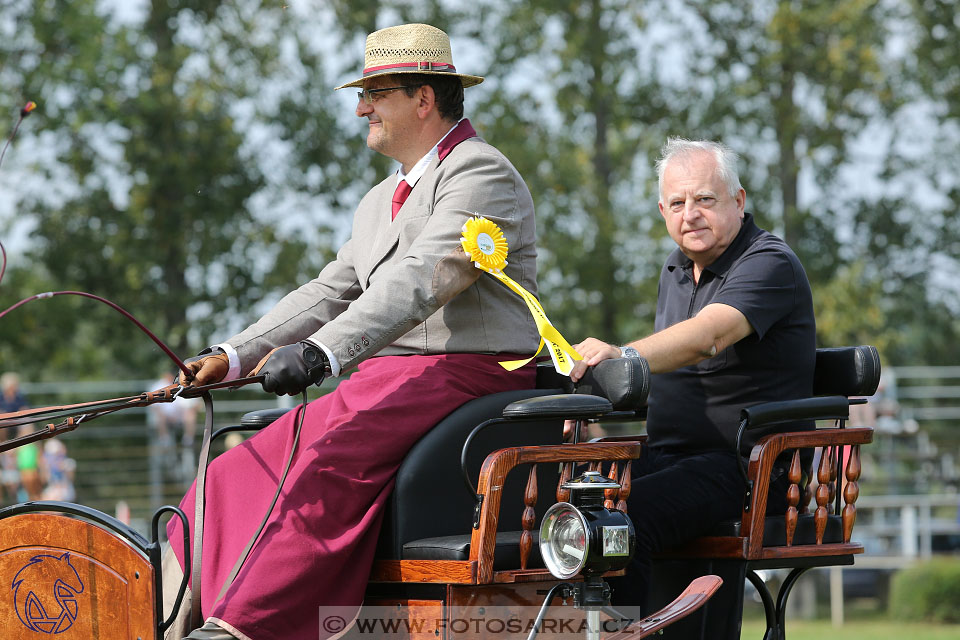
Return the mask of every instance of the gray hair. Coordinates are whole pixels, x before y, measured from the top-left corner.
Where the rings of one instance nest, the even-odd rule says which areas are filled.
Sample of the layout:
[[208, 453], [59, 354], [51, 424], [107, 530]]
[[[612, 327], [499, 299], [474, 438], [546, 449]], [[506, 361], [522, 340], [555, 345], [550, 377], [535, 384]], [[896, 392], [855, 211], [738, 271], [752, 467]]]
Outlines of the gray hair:
[[693, 141], [677, 137], [669, 137], [661, 150], [661, 156], [656, 164], [661, 202], [663, 194], [663, 178], [668, 163], [675, 159], [685, 157], [697, 152], [707, 152], [713, 155], [717, 164], [717, 174], [727, 186], [729, 195], [734, 196], [742, 189], [737, 168], [739, 157], [737, 153], [723, 143], [703, 140]]
[[0, 376], [0, 390], [5, 390], [9, 388], [14, 388], [19, 386], [19, 376], [13, 372], [7, 372]]

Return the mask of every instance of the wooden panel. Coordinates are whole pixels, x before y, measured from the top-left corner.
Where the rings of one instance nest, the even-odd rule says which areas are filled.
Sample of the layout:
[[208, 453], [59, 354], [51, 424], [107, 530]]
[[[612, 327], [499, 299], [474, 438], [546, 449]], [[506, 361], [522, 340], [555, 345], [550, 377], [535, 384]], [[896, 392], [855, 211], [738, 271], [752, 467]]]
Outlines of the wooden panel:
[[[496, 638], [525, 638], [533, 624], [545, 597], [545, 592], [560, 581], [553, 579], [549, 582], [503, 585], [455, 585], [450, 587], [446, 614], [447, 640], [492, 640]], [[581, 628], [584, 624], [585, 615], [583, 611], [572, 606], [572, 600], [568, 600], [565, 607], [557, 597], [547, 612], [540, 638], [585, 638]]]
[[[365, 598], [356, 626], [348, 638], [359, 637], [371, 637], [370, 632], [377, 629], [395, 629], [408, 631], [408, 633], [383, 631], [382, 636], [390, 638], [398, 638], [402, 637], [406, 640], [437, 640], [440, 631], [443, 627], [444, 604], [443, 600], [430, 600], [399, 598]], [[362, 620], [367, 625], [366, 630], [359, 628]]]
[[[545, 568], [537, 569], [494, 571], [493, 582], [499, 584], [542, 582], [555, 582], [556, 578]], [[604, 573], [603, 578], [615, 577], [625, 575], [626, 570], [618, 570]], [[570, 581], [576, 581], [580, 578], [575, 578]]]
[[470, 584], [475, 581], [476, 570], [476, 563], [468, 561], [432, 560], [375, 560], [370, 577], [370, 582], [412, 582], [435, 583], [455, 583]]
[[762, 559], [797, 558], [809, 558], [823, 556], [834, 556], [854, 554], [861, 554], [865, 551], [863, 545], [859, 543], [830, 543], [817, 545], [796, 545], [789, 547], [763, 547]]
[[551, 581], [556, 579], [544, 568], [536, 569], [494, 571], [493, 582], [502, 584], [517, 583], [522, 583], [540, 581]]
[[112, 534], [90, 523], [53, 514], [24, 514], [0, 520], [0, 585], [12, 585], [12, 589], [0, 589], [0, 625], [4, 640], [35, 640], [42, 635], [53, 634], [60, 640], [122, 640], [154, 638], [153, 569], [143, 554]]

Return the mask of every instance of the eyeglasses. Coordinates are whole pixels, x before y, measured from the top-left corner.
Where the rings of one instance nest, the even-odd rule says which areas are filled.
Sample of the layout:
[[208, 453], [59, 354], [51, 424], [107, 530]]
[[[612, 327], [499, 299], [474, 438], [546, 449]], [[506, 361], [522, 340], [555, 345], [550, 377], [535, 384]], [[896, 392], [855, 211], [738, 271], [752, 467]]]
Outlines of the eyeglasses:
[[372, 89], [365, 89], [357, 92], [358, 100], [362, 100], [366, 104], [371, 104], [380, 99], [382, 93], [403, 89], [412, 88], [417, 88], [423, 85], [406, 85], [402, 86]]

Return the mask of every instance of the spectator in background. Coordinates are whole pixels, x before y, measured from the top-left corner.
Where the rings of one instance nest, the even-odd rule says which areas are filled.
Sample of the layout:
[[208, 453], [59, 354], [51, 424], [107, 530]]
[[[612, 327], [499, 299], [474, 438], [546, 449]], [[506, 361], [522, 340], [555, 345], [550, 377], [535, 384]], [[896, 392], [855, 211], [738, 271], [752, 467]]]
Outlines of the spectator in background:
[[20, 380], [18, 375], [13, 372], [6, 372], [0, 378], [0, 413], [7, 413], [19, 411], [28, 407], [26, 400], [20, 389]]
[[[15, 451], [21, 486], [18, 495], [18, 502], [29, 501], [41, 500], [43, 485], [40, 469], [41, 462], [40, 457], [40, 448], [35, 442], [19, 446]], [[21, 425], [18, 430], [18, 436], [26, 435], [34, 431], [33, 425]]]
[[[196, 460], [193, 447], [195, 440], [197, 417], [202, 402], [200, 398], [178, 398], [173, 401], [154, 404], [148, 407], [148, 419], [156, 428], [156, 451], [160, 458], [160, 465], [169, 476], [179, 482], [189, 483], [196, 471]], [[170, 386], [174, 381], [174, 375], [165, 372], [160, 378], [149, 386], [152, 391]]]
[[17, 466], [17, 460], [15, 451], [6, 451], [0, 454], [0, 491], [2, 491], [2, 504], [7, 505], [17, 502], [17, 498], [20, 485], [20, 475]]
[[[2, 459], [2, 480], [5, 491], [10, 494], [10, 502], [41, 499], [42, 485], [39, 470], [39, 448], [34, 444], [21, 446], [15, 451], [5, 452]], [[0, 413], [9, 413], [19, 411], [29, 407], [25, 397], [20, 389], [20, 378], [15, 372], [6, 372], [0, 378]], [[17, 435], [24, 435], [34, 431], [31, 425], [23, 425], [17, 430]]]
[[[158, 437], [161, 446], [165, 446], [174, 441], [176, 432], [182, 432], [180, 440], [183, 447], [192, 447], [194, 443], [199, 399], [178, 398], [171, 402], [158, 403], [149, 406], [152, 418], [156, 424]], [[150, 386], [152, 390], [164, 388], [174, 383], [174, 376], [168, 372]]]
[[42, 493], [43, 500], [71, 501], [75, 500], [75, 490], [73, 482], [76, 465], [75, 461], [67, 456], [66, 446], [60, 441], [56, 439], [50, 439], [45, 443], [41, 467], [42, 475], [46, 485]]

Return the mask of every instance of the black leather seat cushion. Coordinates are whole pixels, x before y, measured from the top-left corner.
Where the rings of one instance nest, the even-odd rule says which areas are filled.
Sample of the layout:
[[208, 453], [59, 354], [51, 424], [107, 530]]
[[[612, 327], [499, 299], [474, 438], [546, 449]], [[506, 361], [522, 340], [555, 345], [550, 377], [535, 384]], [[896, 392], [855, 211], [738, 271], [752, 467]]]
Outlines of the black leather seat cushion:
[[[409, 541], [403, 545], [402, 559], [431, 560], [456, 560], [461, 561], [469, 559], [471, 535], [453, 535]], [[521, 531], [507, 531], [497, 533], [494, 560], [494, 570], [518, 569], [520, 565], [520, 543]], [[533, 544], [528, 562], [528, 568], [543, 568], [543, 564], [537, 539], [538, 532], [535, 531]]]

